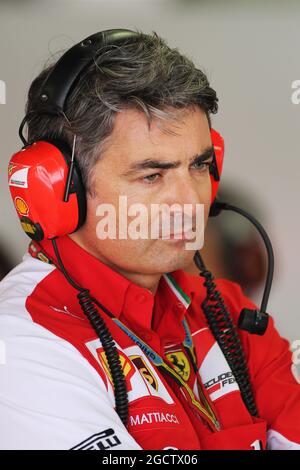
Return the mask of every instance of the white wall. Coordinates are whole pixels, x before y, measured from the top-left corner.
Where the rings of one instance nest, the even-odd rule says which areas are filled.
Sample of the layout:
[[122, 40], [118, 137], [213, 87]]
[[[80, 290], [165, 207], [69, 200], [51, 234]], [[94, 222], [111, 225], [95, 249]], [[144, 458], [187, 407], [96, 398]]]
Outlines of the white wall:
[[300, 78], [299, 58], [300, 34], [300, 6], [295, 2], [250, 2], [155, 0], [63, 1], [22, 1], [0, 2], [0, 79], [6, 83], [6, 104], [0, 104], [1, 157], [0, 164], [1, 227], [0, 232], [1, 240], [17, 262], [27, 246], [27, 240], [19, 228], [6, 185], [6, 169], [10, 155], [21, 147], [16, 130], [23, 115], [26, 92], [31, 81], [40, 70], [49, 56], [69, 47], [83, 38], [97, 31], [116, 27], [137, 28], [145, 32], [155, 31], [167, 40], [171, 46], [176, 47], [189, 56], [208, 73], [213, 87], [217, 90], [220, 101], [220, 111], [213, 119], [214, 126], [223, 133], [226, 141], [226, 156], [223, 180], [232, 185], [237, 181], [253, 195], [265, 216], [267, 229], [274, 244], [276, 260], [276, 275], [268, 310], [275, 318], [280, 332], [292, 340], [300, 338], [300, 312], [297, 294], [300, 271], [298, 237], [300, 224], [298, 207], [300, 190], [298, 182], [300, 170], [299, 139], [300, 105], [293, 105], [291, 99], [291, 82]]

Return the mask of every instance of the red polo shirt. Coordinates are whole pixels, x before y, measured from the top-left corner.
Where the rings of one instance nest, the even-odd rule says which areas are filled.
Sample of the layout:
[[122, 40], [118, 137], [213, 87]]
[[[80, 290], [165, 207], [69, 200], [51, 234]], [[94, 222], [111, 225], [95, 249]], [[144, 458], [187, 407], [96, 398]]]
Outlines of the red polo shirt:
[[[265, 335], [261, 337], [239, 332], [246, 355], [260, 418], [251, 417], [243, 402], [238, 386], [227, 362], [207, 325], [201, 306], [206, 293], [202, 278], [190, 275], [181, 270], [163, 275], [155, 295], [130, 281], [88, 253], [66, 236], [57, 240], [60, 254], [66, 269], [77, 284], [90, 290], [91, 296], [106, 307], [119, 320], [166, 361], [174, 369], [204, 408], [203, 394], [221, 429], [216, 428], [190, 403], [187, 391], [171, 378], [161, 373], [143, 350], [143, 345], [135, 342], [105, 313], [101, 313], [115, 340], [126, 379], [129, 401], [129, 422], [126, 430], [115, 411], [114, 395], [110, 375], [101, 343], [79, 306], [77, 292], [54, 265], [46, 262], [56, 259], [50, 241], [45, 241], [34, 247], [19, 266], [0, 284], [3, 300], [0, 304], [0, 323], [14, 347], [9, 349], [11, 367], [5, 386], [0, 387], [0, 412], [3, 404], [6, 434], [1, 439], [8, 448], [62, 448], [129, 449], [258, 449], [266, 446], [267, 438], [270, 448], [297, 447], [300, 440], [300, 388], [291, 371], [292, 360], [287, 341], [279, 336], [271, 320]], [[237, 284], [223, 279], [215, 281], [235, 322], [243, 307], [255, 308], [254, 304], [245, 297]], [[196, 372], [182, 343], [186, 337], [183, 319], [187, 322], [195, 349], [197, 364]], [[20, 294], [12, 312], [13, 284]], [[16, 388], [16, 380], [13, 376], [21, 371], [20, 386]], [[8, 400], [12, 405], [9, 411], [4, 405]]]

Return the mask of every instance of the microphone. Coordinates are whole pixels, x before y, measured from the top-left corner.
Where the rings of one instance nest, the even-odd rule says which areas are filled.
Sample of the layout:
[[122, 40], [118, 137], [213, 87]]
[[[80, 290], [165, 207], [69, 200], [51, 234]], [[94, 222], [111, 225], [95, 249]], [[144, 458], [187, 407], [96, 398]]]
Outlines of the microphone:
[[271, 242], [264, 228], [252, 215], [243, 209], [226, 202], [220, 201], [216, 198], [210, 208], [209, 216], [212, 217], [217, 216], [224, 210], [230, 210], [239, 214], [247, 219], [256, 227], [264, 242], [267, 251], [268, 261], [267, 273], [263, 295], [260, 309], [252, 309], [244, 308], [240, 313], [238, 323], [238, 327], [243, 330], [245, 330], [252, 334], [263, 335], [268, 327], [269, 316], [266, 311], [272, 284], [274, 271], [274, 254]]

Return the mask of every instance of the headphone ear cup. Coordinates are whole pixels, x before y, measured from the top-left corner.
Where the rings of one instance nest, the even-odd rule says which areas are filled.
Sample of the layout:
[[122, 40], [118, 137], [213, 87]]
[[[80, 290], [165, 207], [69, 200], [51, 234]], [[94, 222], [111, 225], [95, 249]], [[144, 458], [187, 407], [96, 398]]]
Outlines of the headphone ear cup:
[[211, 138], [215, 153], [215, 159], [214, 166], [213, 170], [210, 175], [211, 179], [212, 192], [211, 197], [211, 203], [212, 205], [216, 197], [221, 177], [223, 165], [224, 153], [224, 140], [222, 136], [215, 130], [211, 128]]
[[44, 238], [51, 238], [65, 235], [75, 231], [84, 223], [86, 212], [86, 198], [79, 171], [75, 166], [68, 202], [63, 201], [68, 172], [68, 164], [71, 159], [71, 153], [69, 147], [63, 141], [48, 141], [44, 140], [36, 142], [14, 154], [9, 162], [8, 173], [8, 183], [12, 199], [23, 229], [31, 239], [40, 241]]

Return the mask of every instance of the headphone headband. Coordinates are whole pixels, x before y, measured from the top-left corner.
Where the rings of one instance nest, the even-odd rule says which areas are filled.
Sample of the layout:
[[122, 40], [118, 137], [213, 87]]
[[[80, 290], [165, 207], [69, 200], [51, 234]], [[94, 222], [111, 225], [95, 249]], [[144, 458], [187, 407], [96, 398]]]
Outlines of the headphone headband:
[[125, 29], [111, 29], [96, 33], [79, 42], [64, 53], [44, 82], [41, 88], [35, 110], [43, 112], [47, 111], [52, 114], [61, 113], [64, 109], [66, 100], [69, 93], [77, 78], [82, 76], [83, 71], [91, 64], [96, 53], [101, 47], [108, 45], [116, 45], [123, 42], [138, 35], [136, 32]]

